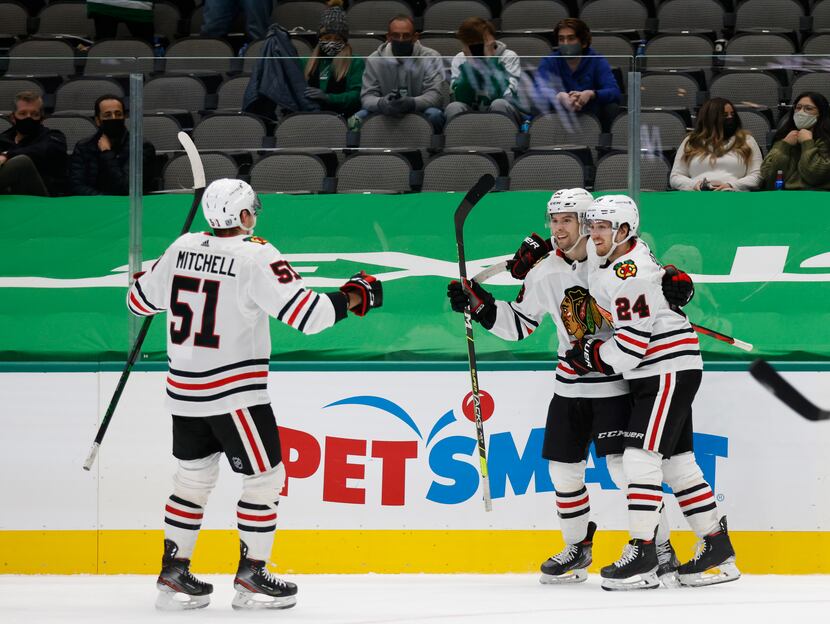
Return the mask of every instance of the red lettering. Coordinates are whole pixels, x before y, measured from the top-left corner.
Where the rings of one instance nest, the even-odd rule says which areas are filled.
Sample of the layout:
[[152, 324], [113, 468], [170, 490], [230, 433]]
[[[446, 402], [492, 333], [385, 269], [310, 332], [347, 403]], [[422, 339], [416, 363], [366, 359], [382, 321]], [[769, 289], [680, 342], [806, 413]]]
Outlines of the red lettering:
[[323, 500], [327, 502], [335, 502], [357, 504], [365, 504], [365, 489], [348, 487], [347, 479], [364, 479], [366, 467], [362, 464], [353, 464], [348, 462], [348, 456], [366, 456], [366, 441], [346, 438], [326, 437], [325, 452]]
[[[316, 472], [320, 464], [321, 454], [320, 445], [313, 436], [305, 432], [285, 427], [278, 427], [282, 451], [282, 458], [286, 471], [286, 480], [281, 495], [285, 497], [288, 493], [289, 478], [308, 478]], [[291, 460], [291, 450], [297, 450], [296, 459]]]
[[382, 476], [381, 483], [382, 487], [381, 504], [391, 506], [401, 506], [405, 504], [406, 466], [406, 460], [418, 457], [418, 441], [372, 441], [372, 457], [381, 459], [382, 465]]

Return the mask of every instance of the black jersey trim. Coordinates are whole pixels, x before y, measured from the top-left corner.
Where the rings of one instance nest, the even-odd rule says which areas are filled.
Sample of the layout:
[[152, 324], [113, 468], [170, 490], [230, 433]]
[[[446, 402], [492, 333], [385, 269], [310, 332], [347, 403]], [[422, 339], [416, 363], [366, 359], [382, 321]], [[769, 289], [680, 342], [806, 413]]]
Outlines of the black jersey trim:
[[617, 347], [622, 351], [640, 360], [644, 357], [643, 353], [639, 353], [632, 350], [624, 346], [615, 338], [614, 341]]
[[276, 527], [276, 524], [265, 526], [257, 527], [248, 525], [238, 524], [238, 530], [241, 531], [253, 532], [264, 533], [275, 531]]
[[687, 333], [694, 334], [694, 330], [690, 327], [691, 328], [687, 328], [665, 332], [661, 334], [656, 334], [651, 336], [652, 341], [658, 340], [681, 334]]
[[201, 528], [201, 522], [198, 524], [188, 524], [176, 521], [169, 518], [165, 517], [164, 522], [172, 526], [183, 529], [196, 531]]
[[674, 493], [676, 498], [689, 495], [690, 494], [709, 487], [706, 483], [701, 483], [685, 490]]
[[692, 509], [688, 511], [683, 511], [684, 516], [686, 517], [700, 513], [712, 510], [716, 508], [716, 503], [713, 502], [708, 505], [703, 506]]
[[284, 316], [295, 302], [301, 294], [305, 293], [305, 289], [300, 288], [295, 294], [285, 305], [280, 311], [277, 317], [278, 320], [282, 321]]
[[658, 509], [658, 505], [652, 505], [632, 504], [628, 504], [628, 511], [655, 511]]
[[643, 360], [637, 368], [644, 368], [649, 365], [679, 357], [690, 356], [700, 356], [700, 350], [687, 350], [685, 351], [679, 351], [674, 353], [670, 353], [653, 359]]
[[531, 319], [514, 308], [511, 302], [507, 302], [513, 312], [524, 320], [528, 323], [535, 327], [538, 327], [539, 323]]
[[269, 505], [257, 504], [250, 503], [239, 500], [238, 503], [238, 507], [245, 509], [257, 511], [269, 511], [273, 509]]
[[618, 331], [626, 331], [635, 335], [645, 338], [652, 338], [651, 332], [641, 331], [643, 330], [637, 330], [627, 326], [621, 326], [621, 327], [614, 328]]
[[523, 331], [520, 318], [511, 307], [511, 311], [513, 312], [515, 328], [516, 328], [518, 340], [522, 340], [525, 337]]
[[557, 511], [559, 518], [564, 519], [568, 519], [578, 517], [586, 514], [590, 512], [590, 507], [586, 507], [585, 509], [579, 511], [563, 513]]
[[629, 484], [628, 489], [638, 489], [656, 491], [662, 491], [662, 485], [644, 484]]
[[140, 310], [135, 306], [134, 306], [132, 302], [128, 300], [127, 302], [129, 309], [132, 314], [136, 316], [147, 317], [154, 316], [154, 312], [144, 312]]
[[176, 400], [186, 402], [208, 402], [217, 400], [238, 393], [267, 389], [267, 384], [254, 384], [243, 386], [212, 395], [200, 396], [186, 396], [172, 392], [168, 387], [167, 392], [168, 396]]
[[606, 383], [619, 381], [623, 381], [623, 376], [620, 374], [602, 377], [579, 377], [572, 379], [566, 378], [556, 373], [556, 380], [568, 384], [578, 384], [580, 383], [587, 384]]
[[330, 300], [334, 308], [335, 318], [335, 323], [347, 318], [348, 308], [348, 297], [345, 293], [338, 291], [334, 292], [328, 292], [324, 293]]
[[136, 280], [133, 285], [134, 285], [137, 293], [140, 297], [143, 302], [150, 308], [160, 313], [162, 310], [151, 303], [149, 301], [143, 292], [139, 282]]
[[572, 492], [562, 492], [556, 491], [555, 493], [557, 497], [564, 498], [572, 498], [580, 496], [585, 494], [588, 491], [584, 485], [580, 490]]
[[206, 371], [198, 372], [177, 370], [171, 368], [169, 371], [170, 374], [175, 376], [192, 378], [207, 377], [238, 368], [253, 366], [267, 366], [269, 363], [269, 359], [263, 358], [261, 359], [253, 359], [245, 360]]
[[320, 296], [315, 294], [316, 295], [314, 301], [310, 305], [307, 311], [297, 329], [302, 332], [304, 328], [311, 316], [314, 309], [320, 300]]
[[170, 500], [178, 504], [189, 508], [196, 509], [203, 509], [202, 507], [196, 504], [189, 501], [183, 499], [175, 495], [171, 495]]

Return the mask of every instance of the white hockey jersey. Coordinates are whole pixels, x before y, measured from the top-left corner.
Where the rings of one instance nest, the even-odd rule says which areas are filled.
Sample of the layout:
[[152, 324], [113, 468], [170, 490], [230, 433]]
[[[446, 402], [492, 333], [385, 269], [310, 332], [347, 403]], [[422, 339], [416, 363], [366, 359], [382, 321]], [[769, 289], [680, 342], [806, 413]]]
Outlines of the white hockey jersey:
[[305, 288], [302, 280], [274, 246], [257, 236], [216, 237], [207, 232], [185, 234], [175, 241], [146, 273], [139, 278], [128, 291], [127, 304], [133, 314], [147, 316], [167, 311], [167, 348], [169, 367], [167, 382], [167, 403], [174, 415], [205, 416], [227, 413], [237, 409], [270, 402], [267, 385], [271, 348], [269, 315], [306, 334], [314, 334], [331, 326], [346, 315], [346, 299], [321, 295]]
[[598, 305], [613, 318], [614, 335], [600, 347], [600, 357], [627, 379], [647, 377], [673, 371], [703, 369], [697, 336], [686, 316], [670, 308], [662, 292], [662, 267], [643, 240], [635, 239], [632, 249], [626, 254], [600, 267], [592, 266], [588, 274], [588, 283]]
[[514, 341], [523, 339], [532, 334], [548, 313], [553, 320], [557, 329], [559, 363], [556, 370], [555, 393], [565, 397], [589, 397], [598, 398], [624, 395], [628, 393], [628, 386], [620, 374], [606, 376], [595, 372], [579, 377], [562, 359], [573, 342], [588, 334], [605, 340], [612, 336], [611, 317], [597, 306], [587, 287], [587, 262], [574, 262], [557, 250], [538, 262], [530, 271], [525, 279], [523, 288], [516, 302], [496, 301], [497, 313], [495, 322], [490, 331], [501, 338]]

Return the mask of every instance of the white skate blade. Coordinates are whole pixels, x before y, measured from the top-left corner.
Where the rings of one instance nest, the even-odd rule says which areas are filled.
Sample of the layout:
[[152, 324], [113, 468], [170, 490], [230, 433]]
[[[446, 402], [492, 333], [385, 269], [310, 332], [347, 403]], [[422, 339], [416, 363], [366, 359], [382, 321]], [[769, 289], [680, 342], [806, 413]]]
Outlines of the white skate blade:
[[572, 584], [586, 581], [588, 577], [587, 569], [575, 569], [558, 576], [542, 573], [539, 579], [540, 584], [551, 585]]
[[677, 573], [673, 571], [662, 575], [658, 577], [660, 582], [664, 587], [672, 589], [681, 587], [681, 583], [679, 581]]
[[625, 591], [649, 589], [655, 589], [659, 587], [660, 583], [655, 570], [651, 572], [635, 575], [627, 579], [613, 579], [603, 578], [601, 588], [607, 591]]
[[156, 609], [164, 611], [177, 611], [198, 609], [207, 607], [210, 603], [210, 595], [195, 596], [174, 591], [170, 588], [165, 587], [160, 589], [155, 604]]
[[235, 595], [232, 601], [232, 609], [238, 610], [286, 609], [293, 607], [296, 603], [297, 599], [296, 595], [283, 597], [274, 597], [266, 594], [243, 591], [238, 590]]
[[719, 566], [702, 573], [686, 574], [678, 574], [678, 579], [682, 587], [701, 587], [735, 581], [742, 575], [736, 566], [734, 557], [731, 557]]

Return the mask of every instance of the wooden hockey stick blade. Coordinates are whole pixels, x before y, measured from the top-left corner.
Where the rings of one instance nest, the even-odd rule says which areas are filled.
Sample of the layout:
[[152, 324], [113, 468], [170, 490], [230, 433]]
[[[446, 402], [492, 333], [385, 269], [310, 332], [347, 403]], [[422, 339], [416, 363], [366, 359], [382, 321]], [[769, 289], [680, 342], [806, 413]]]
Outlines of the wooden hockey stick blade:
[[185, 151], [187, 155], [191, 168], [193, 180], [193, 189], [205, 188], [206, 181], [203, 164], [196, 147], [190, 136], [181, 130], [176, 136]]
[[732, 345], [747, 352], [751, 352], [754, 348], [752, 344], [735, 338], [708, 328], [692, 323], [691, 326], [695, 331]]
[[492, 277], [502, 272], [507, 271], [507, 261], [502, 261], [484, 269], [474, 276], [473, 280], [481, 284], [485, 282]]
[[762, 385], [786, 405], [805, 419], [812, 421], [822, 421], [830, 419], [830, 410], [822, 409], [810, 401], [786, 380], [767, 362], [761, 359], [757, 359], [749, 366], [749, 373]]
[[469, 190], [455, 212], [454, 219], [455, 227], [457, 236], [460, 236], [464, 223], [472, 208], [495, 186], [495, 178], [490, 174], [486, 174], [481, 176], [474, 186]]

